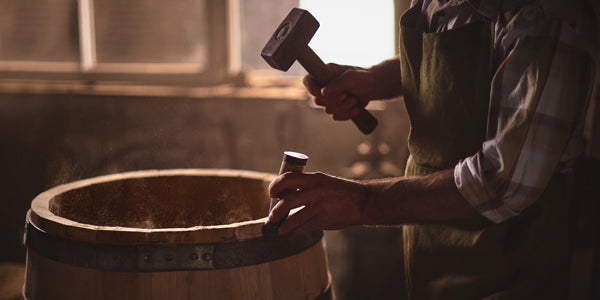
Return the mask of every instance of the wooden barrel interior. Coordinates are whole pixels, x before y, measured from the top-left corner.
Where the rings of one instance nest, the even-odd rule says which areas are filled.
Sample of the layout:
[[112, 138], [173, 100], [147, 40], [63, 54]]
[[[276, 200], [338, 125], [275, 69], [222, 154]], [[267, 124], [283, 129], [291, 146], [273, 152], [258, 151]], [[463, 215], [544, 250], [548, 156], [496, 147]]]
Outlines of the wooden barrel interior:
[[161, 177], [130, 178], [117, 181], [94, 184], [82, 189], [73, 189], [53, 197], [49, 203], [49, 210], [55, 215], [81, 223], [103, 226], [113, 226], [151, 229], [156, 228], [173, 228], [220, 225], [247, 221], [266, 217], [269, 206], [269, 200], [264, 180], [250, 178], [209, 176], [165, 176]]

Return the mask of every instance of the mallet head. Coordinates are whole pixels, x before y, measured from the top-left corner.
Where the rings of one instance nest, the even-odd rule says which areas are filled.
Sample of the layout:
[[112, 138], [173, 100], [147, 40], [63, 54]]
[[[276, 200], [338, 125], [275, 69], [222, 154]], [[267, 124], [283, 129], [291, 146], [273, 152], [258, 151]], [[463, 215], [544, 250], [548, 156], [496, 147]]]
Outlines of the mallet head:
[[319, 23], [308, 11], [297, 8], [293, 8], [274, 33], [261, 52], [261, 55], [269, 65], [278, 70], [287, 71], [298, 57], [301, 52], [305, 50], [309, 42], [319, 27]]

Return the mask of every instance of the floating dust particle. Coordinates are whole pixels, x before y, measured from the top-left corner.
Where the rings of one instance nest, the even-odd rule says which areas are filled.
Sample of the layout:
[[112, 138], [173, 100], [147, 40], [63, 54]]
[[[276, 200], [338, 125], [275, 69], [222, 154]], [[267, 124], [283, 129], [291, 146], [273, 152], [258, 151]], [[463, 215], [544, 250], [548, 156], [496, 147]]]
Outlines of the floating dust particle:
[[156, 226], [154, 222], [152, 220], [148, 219], [149, 220], [140, 221], [136, 221], [132, 222], [129, 224], [127, 224], [129, 228], [130, 227], [137, 228], [148, 229], [155, 228]]
[[[225, 224], [235, 223], [240, 222], [252, 220], [250, 213], [250, 209], [247, 202], [239, 196], [243, 193], [239, 193], [235, 196], [231, 195], [227, 195], [229, 199], [223, 199], [223, 197], [217, 200], [226, 201], [229, 205], [224, 206], [228, 208], [223, 216], [222, 222]], [[232, 206], [231, 203], [236, 203]]]
[[244, 206], [241, 206], [236, 209], [230, 209], [227, 213], [225, 217], [226, 224], [241, 222], [253, 220], [249, 212], [250, 210], [248, 206], [246, 205], [242, 205]]
[[203, 212], [204, 220], [204, 226], [219, 225], [228, 224], [252, 220], [249, 207], [247, 203], [237, 195], [228, 189], [224, 189], [214, 200], [214, 205], [209, 205], [209, 207], [214, 207], [214, 211], [207, 210]]
[[[119, 182], [113, 182], [104, 186], [91, 187], [70, 193], [60, 200], [51, 203], [53, 212], [70, 219], [84, 223], [102, 226], [114, 226], [147, 229], [162, 228], [184, 228], [198, 226], [222, 225], [253, 220], [246, 193], [240, 187], [227, 185], [208, 199], [185, 193], [176, 193], [181, 186], [170, 186], [169, 182], [141, 180], [126, 180]], [[198, 199], [194, 202], [191, 197]], [[161, 184], [160, 188], [154, 184]]]

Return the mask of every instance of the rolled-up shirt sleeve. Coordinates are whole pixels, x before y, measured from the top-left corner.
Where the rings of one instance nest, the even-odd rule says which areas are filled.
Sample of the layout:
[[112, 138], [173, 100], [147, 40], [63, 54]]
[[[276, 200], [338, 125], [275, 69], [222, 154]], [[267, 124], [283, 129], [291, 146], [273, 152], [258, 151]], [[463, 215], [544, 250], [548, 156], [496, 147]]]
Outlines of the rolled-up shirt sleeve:
[[517, 215], [537, 200], [554, 174], [560, 171], [560, 166], [575, 158], [581, 151], [583, 124], [595, 77], [595, 59], [588, 46], [582, 45], [573, 26], [557, 19], [548, 17], [538, 8], [529, 8], [516, 16], [497, 36], [497, 50], [506, 51], [492, 80], [487, 138], [477, 153], [461, 161], [455, 166], [454, 173], [456, 186], [466, 201], [491, 221], [499, 223]]

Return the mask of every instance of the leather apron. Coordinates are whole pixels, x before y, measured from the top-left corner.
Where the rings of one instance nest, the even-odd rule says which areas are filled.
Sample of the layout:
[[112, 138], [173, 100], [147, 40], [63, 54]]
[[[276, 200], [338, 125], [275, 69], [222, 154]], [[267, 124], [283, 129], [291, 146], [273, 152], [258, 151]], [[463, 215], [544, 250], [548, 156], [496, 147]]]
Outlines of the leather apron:
[[[554, 176], [541, 198], [518, 216], [496, 225], [482, 216], [443, 224], [417, 225], [403, 226], [406, 275], [410, 299], [565, 299], [567, 291], [568, 259], [567, 209], [565, 179], [560, 176]], [[451, 30], [438, 33], [424, 33], [415, 26], [421, 7], [421, 1], [401, 17], [400, 54], [404, 100], [410, 119], [409, 150], [411, 154], [407, 163], [405, 176], [424, 175], [454, 167], [458, 161], [476, 153], [486, 138], [490, 85], [492, 77], [493, 21], [475, 21]]]

